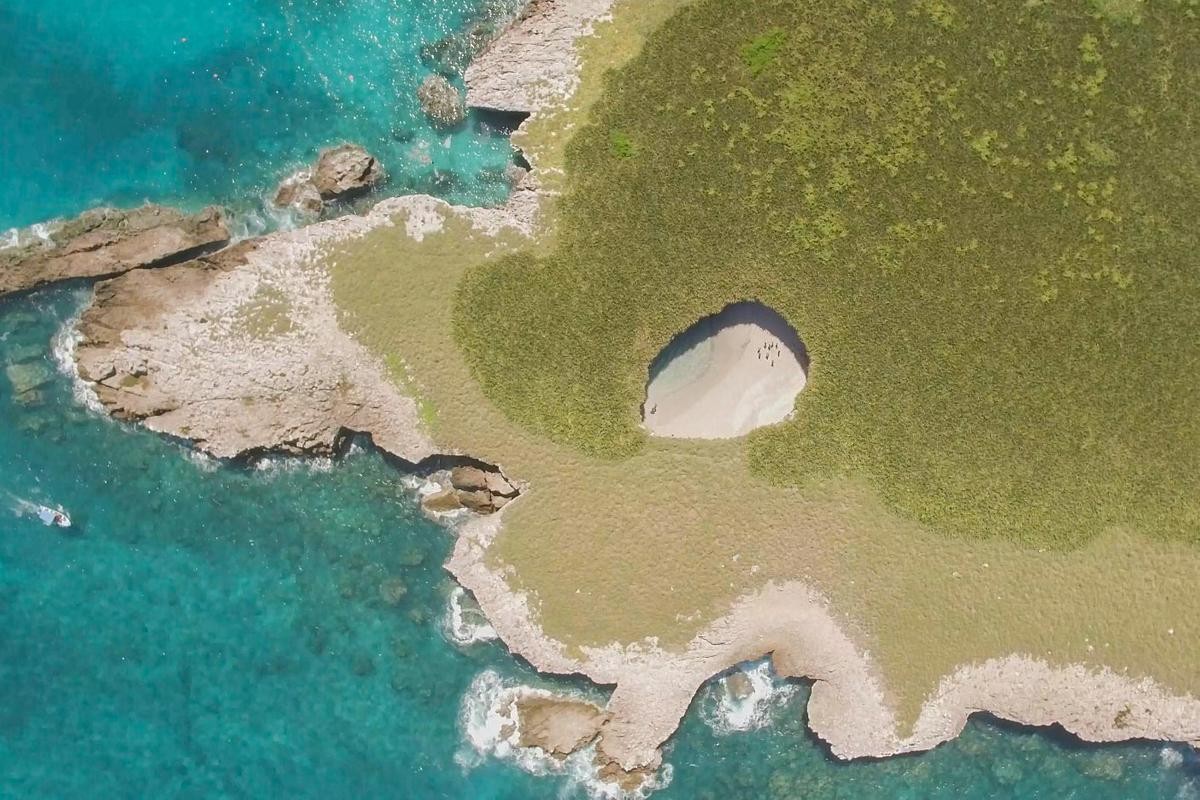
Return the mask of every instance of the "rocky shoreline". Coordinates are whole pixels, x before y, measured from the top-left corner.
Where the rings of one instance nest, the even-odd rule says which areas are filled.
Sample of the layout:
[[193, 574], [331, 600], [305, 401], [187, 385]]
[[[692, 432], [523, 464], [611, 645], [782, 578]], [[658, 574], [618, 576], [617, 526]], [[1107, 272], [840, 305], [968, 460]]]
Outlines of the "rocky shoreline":
[[[421, 421], [418, 403], [398, 388], [384, 365], [343, 330], [318, 256], [339, 242], [382, 226], [400, 225], [417, 240], [456, 217], [487, 233], [535, 234], [544, 195], [535, 168], [501, 209], [462, 208], [423, 195], [386, 199], [365, 215], [352, 215], [248, 241], [182, 265], [144, 254], [114, 253], [92, 277], [120, 275], [100, 284], [79, 325], [78, 367], [110, 413], [195, 442], [198, 449], [225, 458], [267, 451], [330, 454], [348, 433], [369, 434], [381, 449], [412, 464], [422, 463], [439, 453]], [[578, 658], [540, 630], [529, 598], [511, 589], [504, 574], [489, 565], [488, 554], [519, 486], [500, 475], [507, 485], [489, 485], [489, 476], [449, 472], [438, 513], [457, 505], [498, 514], [463, 516], [448, 570], [472, 594], [507, 647], [544, 673], [579, 674], [616, 688], [605, 709], [537, 694], [537, 702], [514, 700], [520, 746], [537, 747], [558, 756], [593, 746], [602, 776], [629, 789], [662, 764], [661, 750], [703, 683], [741, 663], [769, 655], [779, 675], [813, 679], [809, 724], [839, 758], [880, 757], [927, 749], [958, 735], [971, 712], [984, 711], [1030, 726], [1058, 723], [1087, 742], [1147, 738], [1200, 743], [1200, 700], [1174, 694], [1153, 682], [1077, 665], [1055, 666], [1021, 654], [963, 666], [945, 677], [926, 703], [910, 735], [902, 735], [883, 682], [868, 653], [821, 595], [799, 582], [767, 585], [743, 599], [678, 653], [647, 643], [584, 649]], [[469, 106], [538, 115], [565, 103], [578, 84], [577, 40], [610, 11], [615, 0], [555, 0], [539, 2], [476, 58], [467, 71]], [[178, 239], [173, 257], [222, 241], [214, 228], [210, 238]], [[85, 276], [42, 263], [46, 281]], [[41, 285], [27, 277], [0, 286], [0, 293]], [[64, 248], [68, 256], [85, 245]]]
[[165, 206], [148, 204], [138, 208], [125, 210], [104, 207], [90, 210], [71, 220], [57, 220], [14, 232], [15, 241], [0, 249], [0, 297], [67, 280], [104, 278], [120, 275], [135, 269], [162, 267], [181, 263], [221, 249], [229, 244], [231, 235], [222, 210], [211, 206], [192, 216]]

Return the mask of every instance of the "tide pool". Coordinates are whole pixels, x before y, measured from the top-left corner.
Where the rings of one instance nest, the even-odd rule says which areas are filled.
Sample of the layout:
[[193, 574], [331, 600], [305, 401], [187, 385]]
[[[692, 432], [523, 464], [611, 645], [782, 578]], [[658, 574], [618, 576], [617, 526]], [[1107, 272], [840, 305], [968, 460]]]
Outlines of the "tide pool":
[[[544, 798], [588, 796], [588, 784], [568, 774], [535, 775], [489, 753], [485, 735], [463, 720], [463, 709], [489, 680], [603, 695], [576, 682], [539, 678], [494, 642], [455, 646], [445, 630], [454, 586], [441, 567], [452, 545], [452, 533], [424, 518], [400, 476], [371, 449], [357, 448], [339, 463], [278, 459], [262, 469], [212, 462], [178, 444], [85, 409], [73, 395], [71, 380], [55, 369], [50, 343], [87, 295], [81, 289], [57, 289], [0, 303], [0, 364], [38, 367], [46, 383], [18, 398], [8, 377], [0, 378], [0, 798], [241, 798]], [[723, 708], [717, 683], [703, 691], [666, 752], [672, 781], [656, 798], [1103, 798], [1200, 798], [1200, 762], [1189, 748], [1152, 743], [1087, 747], [1067, 737], [976, 720], [959, 739], [924, 755], [846, 764], [835, 762], [804, 727], [805, 685], [774, 686], [760, 669], [751, 707]], [[66, 506], [77, 529], [64, 534], [14, 513], [15, 499]]]
[[312, 162], [320, 148], [346, 141], [362, 144], [379, 157], [392, 176], [384, 194], [428, 192], [460, 203], [501, 203], [509, 191], [501, 173], [512, 157], [507, 135], [476, 114], [453, 132], [438, 132], [427, 123], [416, 98], [416, 89], [435, 64], [421, 52], [479, 18], [501, 18], [519, 5], [518, 0], [253, 0], [196, 4], [185, 0], [126, 0], [122, 2], [82, 2], [78, 0], [3, 0], [0, 4], [0, 220], [0, 231], [105, 204], [129, 206], [148, 200], [192, 209], [208, 203], [225, 203], [256, 225], [270, 225], [257, 210], [285, 175]]

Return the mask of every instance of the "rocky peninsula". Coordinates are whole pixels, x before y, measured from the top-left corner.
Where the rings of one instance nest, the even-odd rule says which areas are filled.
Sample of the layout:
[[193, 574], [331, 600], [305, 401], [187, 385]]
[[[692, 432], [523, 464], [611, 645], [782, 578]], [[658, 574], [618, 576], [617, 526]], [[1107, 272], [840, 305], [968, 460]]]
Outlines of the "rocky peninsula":
[[14, 242], [0, 249], [0, 296], [66, 280], [107, 278], [140, 268], [162, 267], [180, 263], [220, 249], [230, 242], [230, 234], [222, 210], [212, 207], [191, 215], [159, 205], [146, 205], [139, 208], [124, 210], [101, 208], [90, 210], [71, 220], [59, 220], [17, 231]]
[[[474, 235], [530, 243], [549, 223], [544, 212], [555, 195], [543, 186], [537, 164], [502, 208], [460, 208], [423, 195], [388, 199], [363, 215], [344, 217], [244, 242], [212, 254], [230, 238], [215, 209], [190, 218], [161, 209], [116, 216], [110, 211], [50, 235], [53, 247], [33, 244], [19, 258], [0, 250], [0, 293], [73, 277], [106, 277], [79, 323], [78, 372], [111, 414], [184, 439], [215, 456], [230, 457], [269, 451], [328, 455], [350, 433], [369, 434], [379, 448], [413, 465], [440, 454], [504, 460], [503, 453], [474, 453], [443, 444], [444, 435], [427, 425], [419, 399], [426, 376], [405, 363], [386, 363], [352, 335], [331, 291], [329, 274], [343, 245], [384, 229], [399, 229], [414, 243], [460, 226]], [[1078, 664], [1055, 664], [1027, 652], [965, 664], [944, 677], [907, 732], [895, 711], [885, 675], [870, 652], [871, 636], [805, 580], [763, 582], [721, 613], [712, 612], [703, 630], [680, 649], [648, 640], [569, 648], [543, 632], [536, 595], [516, 590], [493, 552], [505, 518], [527, 501], [513, 493], [523, 474], [489, 487], [487, 475], [457, 473], [440, 502], [500, 513], [465, 516], [448, 569], [475, 597], [506, 646], [545, 673], [579, 674], [616, 687], [604, 710], [567, 697], [508, 698], [522, 746], [536, 746], [556, 756], [593, 746], [603, 775], [629, 788], [661, 763], [661, 750], [703, 682], [742, 662], [770, 654], [778, 674], [814, 680], [809, 716], [812, 728], [842, 758], [879, 757], [933, 747], [959, 733], [969, 714], [979, 710], [1031, 725], [1059, 724], [1091, 742], [1146, 738], [1200, 742], [1200, 701], [1149, 679]], [[580, 83], [580, 44], [619, 4], [612, 0], [541, 1], [496, 40], [467, 70], [469, 106], [530, 114], [525, 131], [567, 106]]]

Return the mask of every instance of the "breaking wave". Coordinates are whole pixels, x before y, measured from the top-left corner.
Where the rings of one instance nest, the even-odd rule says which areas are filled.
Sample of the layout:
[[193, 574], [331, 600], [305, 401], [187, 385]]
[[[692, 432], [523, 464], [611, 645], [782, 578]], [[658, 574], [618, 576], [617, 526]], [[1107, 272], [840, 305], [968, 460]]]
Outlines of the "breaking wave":
[[551, 693], [504, 679], [493, 670], [485, 670], [474, 679], [463, 698], [460, 714], [460, 724], [465, 740], [454, 760], [464, 769], [475, 769], [492, 757], [512, 763], [528, 773], [537, 776], [556, 775], [564, 779], [559, 798], [587, 797], [591, 800], [637, 800], [669, 785], [672, 775], [672, 766], [665, 763], [658, 773], [632, 793], [600, 779], [595, 762], [595, 746], [585, 748], [563, 759], [554, 758], [535, 748], [520, 747], [519, 743], [519, 720], [514, 701], [522, 694], [552, 695]]
[[792, 699], [799, 687], [775, 678], [769, 659], [745, 665], [715, 682], [709, 691], [702, 708], [702, 718], [716, 733], [726, 733], [755, 730], [770, 725], [776, 711]]

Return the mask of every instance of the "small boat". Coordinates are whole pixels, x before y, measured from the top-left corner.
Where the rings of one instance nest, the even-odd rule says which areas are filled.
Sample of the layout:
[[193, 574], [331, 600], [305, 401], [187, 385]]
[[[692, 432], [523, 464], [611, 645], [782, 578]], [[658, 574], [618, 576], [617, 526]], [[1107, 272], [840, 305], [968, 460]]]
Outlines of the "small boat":
[[47, 526], [54, 526], [62, 528], [67, 528], [71, 527], [71, 521], [69, 517], [64, 511], [44, 506], [37, 506], [36, 515], [41, 522]]

